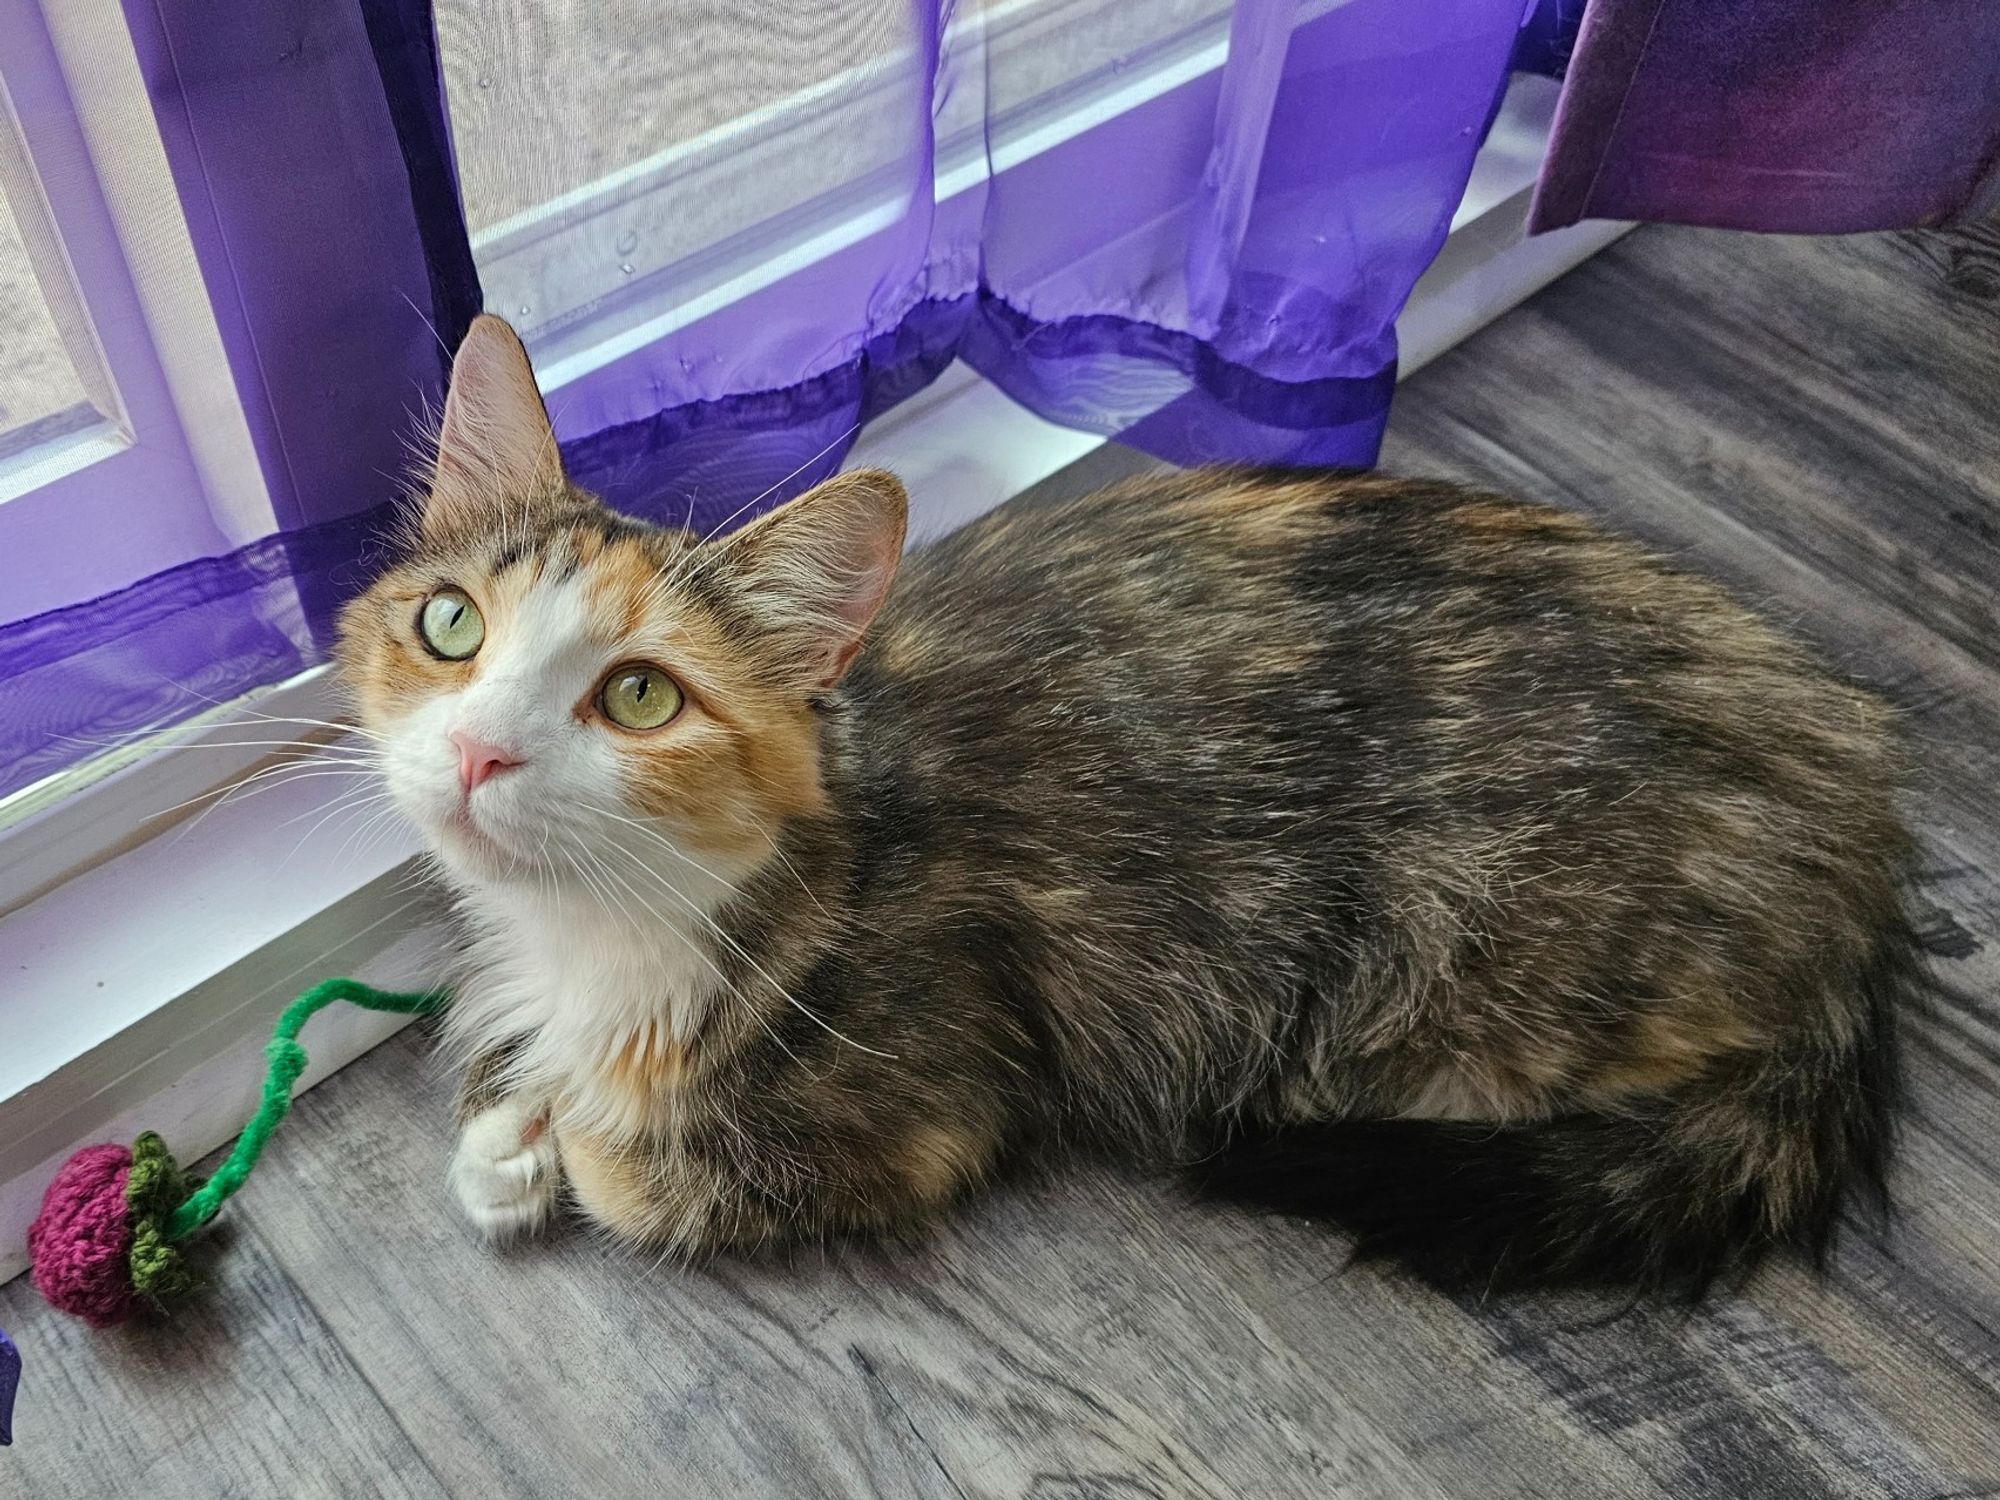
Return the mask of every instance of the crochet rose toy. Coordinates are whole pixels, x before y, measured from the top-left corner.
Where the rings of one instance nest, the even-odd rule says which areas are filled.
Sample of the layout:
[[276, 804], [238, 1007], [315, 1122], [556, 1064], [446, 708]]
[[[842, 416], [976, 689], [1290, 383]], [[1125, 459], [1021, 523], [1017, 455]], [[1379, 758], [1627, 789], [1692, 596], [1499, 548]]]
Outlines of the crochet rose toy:
[[182, 1171], [158, 1134], [144, 1131], [129, 1149], [117, 1144], [92, 1145], [75, 1153], [53, 1179], [28, 1236], [34, 1284], [51, 1304], [102, 1328], [120, 1323], [144, 1306], [163, 1304], [197, 1285], [181, 1247], [247, 1179], [271, 1133], [290, 1110], [292, 1089], [308, 1063], [297, 1036], [310, 1016], [338, 1000], [383, 1013], [428, 1014], [443, 1008], [443, 993], [392, 993], [375, 990], [350, 979], [331, 979], [307, 991], [283, 1011], [267, 1051], [269, 1064], [260, 1107], [215, 1175], [206, 1181]]

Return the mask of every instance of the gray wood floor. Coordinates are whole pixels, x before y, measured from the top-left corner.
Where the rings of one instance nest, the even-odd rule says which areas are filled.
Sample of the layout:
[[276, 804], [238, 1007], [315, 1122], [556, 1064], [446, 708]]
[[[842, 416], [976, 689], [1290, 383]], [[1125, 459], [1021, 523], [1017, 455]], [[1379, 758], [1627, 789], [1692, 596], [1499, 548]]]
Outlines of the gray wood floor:
[[576, 1232], [512, 1255], [489, 1254], [458, 1224], [442, 1198], [447, 1091], [408, 1036], [310, 1094], [229, 1216], [215, 1292], [164, 1325], [96, 1335], [49, 1314], [22, 1281], [0, 1291], [0, 1314], [27, 1357], [14, 1448], [0, 1453], [0, 1495], [661, 1495], [1578, 1497], [1970, 1496], [2000, 1494], [2000, 629], [2000, 234], [1989, 231], [1812, 242], [1643, 230], [1417, 377], [1402, 393], [1387, 460], [1403, 470], [1454, 473], [1591, 512], [1696, 559], [1882, 685], [1904, 706], [1927, 772], [1914, 806], [1930, 847], [1928, 898], [1946, 1000], [1914, 1027], [1919, 1103], [1902, 1174], [1903, 1224], [1887, 1244], [1856, 1236], [1824, 1282], [1789, 1266], [1696, 1313], [1626, 1311], [1580, 1296], [1458, 1304], [1376, 1270], [1341, 1271], [1341, 1245], [1310, 1230], [1186, 1205], [1162, 1184], [1094, 1174], [1015, 1191], [980, 1206], [921, 1249], [725, 1264], [695, 1275], [651, 1268]]

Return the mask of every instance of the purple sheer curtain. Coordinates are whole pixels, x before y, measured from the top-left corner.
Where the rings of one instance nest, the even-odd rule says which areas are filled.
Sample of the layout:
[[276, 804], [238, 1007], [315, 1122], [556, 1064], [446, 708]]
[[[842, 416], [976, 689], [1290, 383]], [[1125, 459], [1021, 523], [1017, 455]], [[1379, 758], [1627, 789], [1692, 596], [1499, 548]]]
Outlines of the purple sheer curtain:
[[1586, 6], [1586, 0], [1533, 0], [1515, 50], [1514, 67], [1518, 71], [1562, 78], [1570, 65]]
[[[787, 497], [837, 469], [859, 425], [919, 388], [957, 357], [1052, 421], [1113, 436], [1177, 462], [1232, 461], [1368, 466], [1375, 460], [1395, 380], [1394, 318], [1443, 239], [1505, 79], [1524, 15], [1521, 0], [1352, 0], [1333, 6], [1245, 0], [1233, 12], [1227, 62], [1019, 161], [996, 148], [987, 180], [941, 199], [934, 191], [942, 102], [968, 89], [1008, 98], [1007, 62], [939, 29], [939, 6], [918, 0], [919, 43], [898, 97], [908, 112], [902, 210], [891, 225], [809, 269], [563, 388], [552, 409], [573, 475], [624, 510], [708, 530]], [[994, 117], [988, 140], [1004, 140], [1008, 121]]]
[[[336, 604], [366, 581], [372, 549], [401, 486], [415, 413], [441, 397], [445, 349], [477, 310], [477, 292], [451, 177], [428, 8], [387, 0], [127, 0], [125, 15], [272, 504], [271, 534], [235, 550], [136, 578], [128, 588], [0, 627], [0, 795], [24, 786], [112, 741], [176, 721], [297, 672], [321, 657]], [[51, 549], [99, 544], [68, 529], [38, 542]]]
[[1836, 233], [1932, 224], [2000, 205], [2000, 5], [1990, 0], [1933, 0], [1895, 5], [1871, 0], [1591, 0], [1574, 53], [1532, 217], [1532, 230], [1556, 229], [1587, 217], [1665, 221], [1792, 233]]
[[[833, 473], [862, 424], [922, 387], [959, 356], [1037, 412], [1184, 461], [1372, 464], [1394, 386], [1394, 317], [1442, 241], [1505, 80], [1524, 0], [1240, 0], [1221, 66], [1198, 65], [1057, 132], [1030, 129], [1048, 109], [1018, 56], [987, 55], [981, 28], [951, 26], [949, 0], [909, 0], [914, 47], [890, 60], [901, 153], [862, 185], [891, 210], [829, 253], [801, 260], [774, 282], [561, 382], [550, 405], [574, 476], [628, 512], [713, 531]], [[406, 460], [401, 446], [439, 389], [442, 356], [481, 301], [463, 220], [428, 0], [126, 0], [148, 87], [276, 508], [273, 534], [244, 548], [135, 582], [129, 590], [0, 628], [0, 794], [26, 784], [105, 740], [169, 722], [299, 669], [322, 652], [333, 607], [365, 581]], [[971, 113], [972, 163], [939, 154]]]

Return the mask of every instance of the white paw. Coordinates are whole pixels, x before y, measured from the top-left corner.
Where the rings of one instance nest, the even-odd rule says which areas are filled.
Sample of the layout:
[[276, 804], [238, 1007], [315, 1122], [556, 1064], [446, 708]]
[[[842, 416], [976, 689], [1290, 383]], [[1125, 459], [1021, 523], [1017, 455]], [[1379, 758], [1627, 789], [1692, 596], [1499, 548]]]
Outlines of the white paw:
[[538, 1230], [549, 1217], [556, 1196], [558, 1159], [553, 1135], [542, 1115], [520, 1100], [505, 1100], [473, 1117], [463, 1128], [449, 1171], [450, 1187], [468, 1217], [489, 1239], [503, 1240]]

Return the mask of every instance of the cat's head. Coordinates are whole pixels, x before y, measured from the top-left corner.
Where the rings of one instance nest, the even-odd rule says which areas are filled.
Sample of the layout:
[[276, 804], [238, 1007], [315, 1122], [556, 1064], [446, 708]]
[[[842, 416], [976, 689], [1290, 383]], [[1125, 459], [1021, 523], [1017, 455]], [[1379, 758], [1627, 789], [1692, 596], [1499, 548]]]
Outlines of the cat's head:
[[426, 491], [406, 555], [341, 614], [338, 665], [392, 794], [454, 874], [472, 882], [610, 882], [608, 855], [668, 866], [750, 868], [768, 855], [781, 822], [822, 804], [817, 704], [844, 676], [895, 574], [905, 532], [905, 495], [896, 479], [875, 471], [842, 475], [716, 542], [626, 521], [568, 482], [524, 348], [504, 321], [479, 318], [459, 350]]

